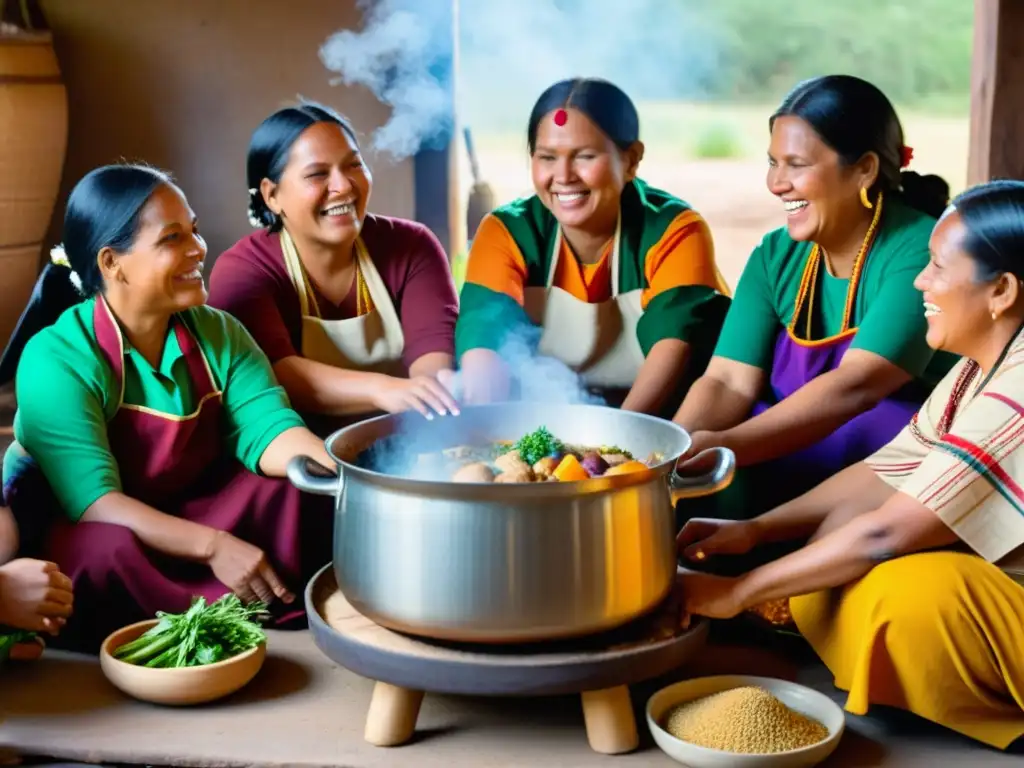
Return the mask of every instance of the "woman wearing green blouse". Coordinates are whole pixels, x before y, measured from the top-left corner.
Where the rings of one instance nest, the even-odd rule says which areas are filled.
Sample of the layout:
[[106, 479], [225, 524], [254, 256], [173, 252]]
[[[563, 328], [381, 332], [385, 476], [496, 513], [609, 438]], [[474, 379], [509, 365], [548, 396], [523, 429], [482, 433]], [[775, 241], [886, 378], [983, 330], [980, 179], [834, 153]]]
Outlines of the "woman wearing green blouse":
[[712, 445], [733, 449], [739, 469], [731, 489], [686, 505], [686, 515], [747, 519], [792, 499], [883, 446], [898, 433], [956, 360], [927, 346], [923, 300], [913, 281], [929, 260], [928, 242], [935, 222], [947, 202], [948, 188], [940, 178], [903, 171], [912, 155], [892, 105], [876, 87], [858, 78], [840, 75], [817, 78], [797, 85], [772, 117], [767, 184], [787, 212], [787, 226], [768, 234], [747, 262], [709, 367], [690, 391], [674, 419], [693, 433], [692, 455]]
[[[64, 223], [64, 245], [52, 269], [63, 269], [84, 297], [45, 329], [18, 326], [24, 342], [16, 377], [15, 445], [5, 458], [5, 491], [18, 521], [53, 510], [40, 544], [42, 557], [57, 564], [73, 583], [76, 609], [59, 637], [63, 646], [93, 651], [111, 629], [167, 611], [185, 611], [195, 595], [211, 601], [232, 590], [245, 600], [264, 599], [280, 623], [301, 617], [303, 610], [293, 599], [311, 573], [330, 559], [331, 506], [301, 493], [284, 478], [288, 461], [297, 454], [311, 455], [331, 467], [322, 442], [306, 428], [275, 381], [267, 359], [235, 318], [207, 306], [202, 269], [206, 248], [184, 194], [163, 173], [144, 167], [118, 164], [88, 173], [71, 194]], [[35, 300], [46, 303], [45, 290]]]

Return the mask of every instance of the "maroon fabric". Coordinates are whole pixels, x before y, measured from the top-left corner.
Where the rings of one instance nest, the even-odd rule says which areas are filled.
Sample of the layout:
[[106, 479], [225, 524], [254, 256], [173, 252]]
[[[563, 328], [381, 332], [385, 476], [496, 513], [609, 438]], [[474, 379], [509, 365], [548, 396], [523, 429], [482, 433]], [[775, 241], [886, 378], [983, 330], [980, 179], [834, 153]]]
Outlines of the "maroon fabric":
[[[454, 355], [454, 332], [458, 311], [457, 294], [446, 255], [437, 238], [422, 224], [401, 219], [367, 215], [360, 235], [395, 305], [406, 338], [403, 358], [406, 368], [425, 354], [439, 352]], [[287, 273], [278, 234], [262, 230], [242, 239], [218, 257], [210, 276], [209, 304], [232, 314], [244, 324], [273, 363], [283, 358], [299, 354], [301, 349], [301, 312], [298, 296]], [[335, 305], [313, 289], [321, 315], [325, 320], [349, 319], [356, 316], [355, 284], [342, 305]]]
[[[120, 467], [124, 492], [160, 510], [232, 534], [263, 549], [273, 568], [298, 598], [291, 606], [274, 605], [275, 623], [283, 627], [305, 616], [300, 594], [314, 572], [331, 560], [333, 504], [329, 497], [305, 496], [286, 479], [256, 476], [222, 451], [222, 402], [197, 343], [180, 319], [173, 324], [192, 377], [193, 387], [202, 404], [197, 415], [180, 421], [122, 406], [108, 426], [110, 448]], [[54, 644], [94, 653], [106, 635], [124, 625], [153, 617], [157, 611], [181, 612], [187, 609], [195, 595], [214, 601], [229, 590], [214, 577], [208, 566], [168, 557], [146, 547], [129, 529], [119, 525], [91, 522], [72, 523], [59, 518], [50, 531], [44, 555], [58, 564], [74, 583], [75, 614]], [[94, 314], [97, 342], [118, 378], [124, 374], [119, 332], [100, 301]]]

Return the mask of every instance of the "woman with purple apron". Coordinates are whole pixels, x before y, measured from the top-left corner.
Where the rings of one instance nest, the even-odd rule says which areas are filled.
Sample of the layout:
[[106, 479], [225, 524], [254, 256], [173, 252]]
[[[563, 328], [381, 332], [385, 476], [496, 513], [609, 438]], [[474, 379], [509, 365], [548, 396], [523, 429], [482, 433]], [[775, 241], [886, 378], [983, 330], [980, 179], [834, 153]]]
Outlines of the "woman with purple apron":
[[331, 466], [323, 445], [290, 407], [265, 358], [238, 320], [207, 305], [202, 269], [206, 248], [184, 195], [162, 172], [123, 164], [94, 170], [77, 185], [67, 204], [64, 248], [54, 250], [55, 265], [66, 273], [84, 299], [64, 311], [52, 325], [35, 331], [22, 345], [16, 378], [15, 443], [5, 457], [5, 497], [28, 536], [22, 547], [58, 565], [73, 583], [75, 610], [54, 645], [94, 652], [110, 631], [162, 611], [183, 612], [196, 596], [212, 601], [233, 590], [245, 601], [266, 600], [276, 625], [289, 626], [304, 616], [300, 597], [308, 577], [331, 558], [331, 500], [302, 495], [284, 476], [290, 458], [306, 453]]
[[678, 511], [679, 525], [692, 518], [748, 519], [796, 497], [886, 444], [906, 425], [937, 382], [956, 363], [953, 356], [928, 347], [921, 295], [913, 281], [929, 260], [929, 235], [947, 200], [949, 190], [941, 179], [903, 170], [912, 155], [892, 105], [875, 86], [852, 76], [826, 76], [799, 84], [770, 119], [768, 189], [781, 200], [788, 224], [765, 236], [746, 264], [711, 363], [690, 391], [674, 420], [693, 432], [693, 454], [711, 446], [727, 446], [735, 452], [739, 469], [732, 487], [722, 493], [685, 503]]

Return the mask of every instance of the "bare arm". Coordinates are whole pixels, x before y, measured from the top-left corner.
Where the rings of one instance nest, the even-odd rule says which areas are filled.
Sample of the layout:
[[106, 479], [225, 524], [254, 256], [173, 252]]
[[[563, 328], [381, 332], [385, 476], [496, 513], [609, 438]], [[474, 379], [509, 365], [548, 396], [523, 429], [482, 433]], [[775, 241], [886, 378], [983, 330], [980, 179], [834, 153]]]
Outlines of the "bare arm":
[[692, 386], [673, 420], [692, 433], [699, 431], [722, 431], [738, 425], [748, 417], [765, 383], [766, 375], [761, 368], [717, 356], [712, 358], [704, 374]]
[[285, 477], [288, 463], [296, 456], [303, 455], [312, 458], [326, 469], [336, 472], [336, 464], [327, 452], [323, 440], [304, 427], [294, 427], [283, 432], [270, 442], [260, 458], [260, 468], [263, 473], [272, 477]]
[[85, 522], [100, 522], [121, 525], [131, 530], [143, 544], [157, 551], [171, 556], [206, 564], [214, 554], [215, 540], [219, 532], [215, 529], [164, 513], [120, 492], [110, 492], [99, 498], [87, 508], [81, 520]]
[[376, 396], [382, 385], [389, 377], [376, 373], [346, 370], [295, 355], [280, 359], [273, 366], [276, 377], [286, 391], [294, 407], [299, 411], [332, 415], [348, 415], [366, 413], [377, 409]]
[[683, 374], [690, 356], [690, 344], [677, 339], [663, 339], [654, 344], [646, 358], [630, 391], [622, 406], [623, 410], [647, 413], [656, 413], [661, 408]]
[[0, 566], [14, 558], [17, 553], [19, 546], [19, 534], [16, 522], [12, 513], [8, 507], [0, 506]]
[[849, 519], [874, 510], [883, 505], [896, 491], [881, 479], [862, 461], [848, 467], [801, 496], [751, 520], [757, 532], [757, 541], [761, 544], [810, 538], [819, 533], [826, 520]]
[[439, 372], [453, 369], [454, 360], [452, 355], [442, 352], [432, 352], [423, 355], [416, 359], [409, 367], [409, 373], [410, 377], [424, 376], [431, 377], [436, 377]]
[[470, 349], [461, 356], [459, 378], [462, 400], [468, 404], [484, 404], [506, 400], [511, 393], [511, 373], [499, 355], [494, 351], [484, 348]]
[[822, 439], [855, 416], [866, 411], [910, 381], [911, 376], [902, 369], [880, 356], [870, 352], [855, 349], [847, 352], [836, 369], [820, 375], [768, 410], [733, 427], [718, 431], [712, 443], [731, 448], [736, 455], [738, 465], [749, 465], [763, 462], [798, 451]]
[[806, 594], [847, 584], [865, 575], [876, 565], [889, 559], [924, 550], [948, 546], [960, 540], [936, 514], [912, 497], [896, 492], [878, 509], [855, 517], [844, 525], [794, 553], [752, 571], [738, 580], [736, 587], [740, 606], [744, 610], [767, 601]]

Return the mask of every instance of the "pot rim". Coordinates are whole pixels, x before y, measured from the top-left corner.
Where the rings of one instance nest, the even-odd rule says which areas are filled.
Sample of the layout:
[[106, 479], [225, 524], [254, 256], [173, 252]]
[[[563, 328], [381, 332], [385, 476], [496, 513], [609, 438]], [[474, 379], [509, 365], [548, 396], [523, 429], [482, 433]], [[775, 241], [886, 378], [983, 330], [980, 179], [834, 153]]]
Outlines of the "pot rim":
[[[568, 498], [612, 492], [635, 486], [645, 485], [657, 479], [666, 479], [673, 471], [680, 456], [689, 448], [691, 441], [688, 431], [674, 422], [638, 412], [624, 412], [610, 406], [591, 404], [573, 404], [565, 407], [585, 409], [613, 410], [629, 414], [628, 418], [655, 423], [659, 428], [674, 430], [680, 438], [681, 449], [645, 471], [566, 482], [537, 482], [515, 483], [473, 482], [468, 483], [445, 480], [429, 480], [390, 474], [359, 466], [339, 456], [334, 449], [344, 436], [358, 430], [373, 431], [374, 425], [394, 424], [398, 417], [410, 418], [405, 414], [385, 414], [344, 426], [330, 434], [324, 441], [326, 451], [339, 467], [343, 483], [350, 476], [395, 490], [426, 497], [449, 497], [453, 495], [510, 503], [518, 500], [541, 498]], [[527, 406], [531, 404], [518, 401], [514, 403], [498, 403], [471, 407], [477, 409], [489, 409], [501, 406]], [[360, 454], [376, 441], [387, 437], [394, 432], [381, 433], [360, 450]], [[460, 416], [449, 416], [444, 418], [460, 418]]]

